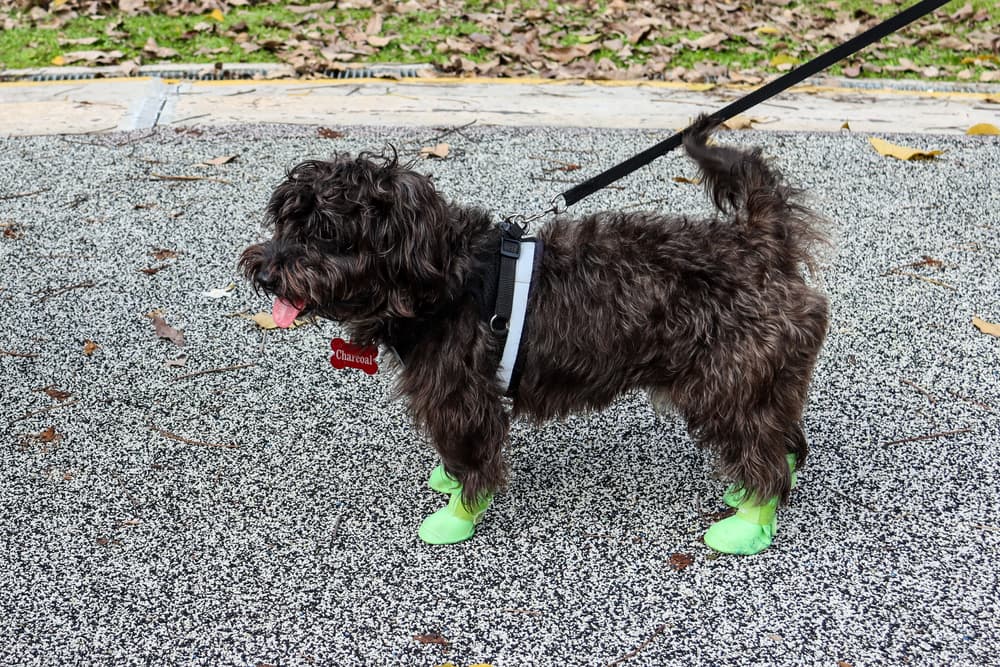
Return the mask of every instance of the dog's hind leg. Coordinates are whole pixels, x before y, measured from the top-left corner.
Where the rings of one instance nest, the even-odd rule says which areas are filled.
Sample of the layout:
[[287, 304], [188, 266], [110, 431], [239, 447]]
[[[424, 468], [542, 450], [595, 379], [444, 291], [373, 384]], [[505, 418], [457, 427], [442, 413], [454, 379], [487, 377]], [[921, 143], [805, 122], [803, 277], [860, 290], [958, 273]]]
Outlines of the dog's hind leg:
[[[796, 472], [804, 464], [808, 451], [808, 445], [800, 423], [796, 423], [786, 435], [786, 457], [791, 475], [790, 489], [795, 489], [798, 481]], [[723, 502], [730, 507], [737, 508], [742, 504], [746, 497], [746, 490], [733, 482], [726, 490], [723, 496]]]
[[[723, 501], [737, 510], [735, 514], [712, 525], [704, 536], [705, 543], [716, 551], [747, 555], [759, 553], [771, 545], [777, 529], [776, 511], [780, 502], [795, 483], [795, 454], [780, 452], [772, 443], [783, 441], [779, 433], [766, 434], [769, 429], [762, 429], [768, 442], [756, 438], [751, 428], [748, 436], [756, 442], [744, 441], [741, 446], [745, 447], [739, 461], [727, 460], [732, 458], [733, 450], [723, 450], [723, 467], [730, 470], [737, 481], [727, 491]], [[774, 487], [777, 483], [780, 491], [769, 495], [757, 489]], [[735, 435], [733, 445], [742, 439], [740, 435]]]
[[718, 348], [716, 360], [703, 360], [703, 367], [715, 369], [711, 374], [674, 392], [675, 401], [687, 419], [690, 432], [701, 444], [717, 453], [722, 472], [735, 482], [726, 499], [737, 508], [736, 514], [712, 526], [705, 536], [706, 544], [716, 550], [728, 553], [755, 554], [771, 545], [776, 529], [776, 509], [787, 497], [794, 482], [794, 474], [789, 456], [806, 456], [805, 440], [799, 423], [807, 390], [811, 360], [809, 353], [784, 354], [784, 366], [778, 366], [775, 359], [757, 358], [755, 363], [733, 364], [730, 353]]

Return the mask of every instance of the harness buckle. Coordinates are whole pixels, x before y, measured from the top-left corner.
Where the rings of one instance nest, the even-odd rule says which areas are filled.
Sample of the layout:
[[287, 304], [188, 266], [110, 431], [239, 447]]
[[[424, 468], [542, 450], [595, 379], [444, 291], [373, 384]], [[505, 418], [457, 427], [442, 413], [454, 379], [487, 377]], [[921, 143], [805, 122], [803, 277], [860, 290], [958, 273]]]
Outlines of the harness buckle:
[[510, 239], [505, 236], [501, 238], [500, 251], [501, 256], [512, 259], [518, 259], [520, 255], [520, 241], [516, 239]]

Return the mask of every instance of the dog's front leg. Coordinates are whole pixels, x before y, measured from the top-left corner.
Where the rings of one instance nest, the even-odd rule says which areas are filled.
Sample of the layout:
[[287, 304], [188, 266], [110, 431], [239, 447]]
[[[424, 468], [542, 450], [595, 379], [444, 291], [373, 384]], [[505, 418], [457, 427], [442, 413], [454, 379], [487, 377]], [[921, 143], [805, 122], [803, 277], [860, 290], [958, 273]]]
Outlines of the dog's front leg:
[[464, 384], [451, 380], [446, 390], [436, 395], [433, 402], [417, 406], [411, 401], [411, 408], [429, 435], [443, 463], [433, 472], [429, 483], [432, 488], [450, 495], [449, 504], [426, 519], [420, 528], [420, 537], [427, 542], [437, 544], [460, 542], [473, 536], [476, 524], [493, 499], [493, 494], [505, 484], [507, 471], [503, 451], [509, 428], [509, 418], [503, 407], [501, 396], [492, 378], [477, 381], [467, 376], [461, 379]]

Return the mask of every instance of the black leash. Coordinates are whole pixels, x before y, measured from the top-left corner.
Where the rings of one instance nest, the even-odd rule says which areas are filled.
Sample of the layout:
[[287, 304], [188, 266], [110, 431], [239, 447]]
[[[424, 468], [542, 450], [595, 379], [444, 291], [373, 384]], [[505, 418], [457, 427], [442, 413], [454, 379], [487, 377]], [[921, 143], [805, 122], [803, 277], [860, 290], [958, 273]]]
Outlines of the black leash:
[[[941, 7], [951, 0], [922, 0], [922, 1], [821, 55], [735, 101], [709, 116], [717, 124], [729, 119], [749, 109], [894, 32], [923, 16]], [[682, 141], [684, 130], [617, 165], [589, 179], [566, 190], [560, 195], [568, 207], [678, 147]]]

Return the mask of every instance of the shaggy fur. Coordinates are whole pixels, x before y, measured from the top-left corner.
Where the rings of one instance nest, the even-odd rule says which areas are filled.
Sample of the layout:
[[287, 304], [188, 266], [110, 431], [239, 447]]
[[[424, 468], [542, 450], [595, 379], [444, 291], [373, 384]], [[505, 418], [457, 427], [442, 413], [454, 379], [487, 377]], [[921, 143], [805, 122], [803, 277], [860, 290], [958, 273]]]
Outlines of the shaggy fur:
[[656, 406], [668, 405], [685, 418], [694, 440], [716, 452], [722, 472], [757, 498], [787, 497], [791, 481], [785, 454], [793, 451], [802, 465], [808, 449], [800, 422], [811, 373], [827, 329], [827, 299], [805, 283], [802, 270], [811, 266], [811, 248], [822, 239], [816, 217], [796, 201], [798, 196], [762, 158], [760, 152], [707, 145], [708, 121], [703, 119], [683, 141], [721, 215], [708, 219], [616, 212], [550, 220], [538, 232], [546, 247], [531, 298], [523, 340], [523, 375], [508, 412], [496, 377], [502, 344], [483, 321], [468, 288], [477, 277], [477, 258], [497, 247], [496, 229], [487, 210], [448, 202], [435, 188], [430, 178], [399, 165], [396, 159], [365, 155], [301, 163], [274, 192], [266, 210], [274, 238], [243, 251], [240, 268], [258, 289], [290, 301], [303, 300], [309, 312], [342, 322], [354, 342], [406, 347], [412, 350], [397, 369], [398, 391], [406, 397], [414, 421], [429, 435], [448, 472], [462, 482], [466, 504], [504, 487], [508, 471], [503, 452], [512, 415], [540, 421], [604, 407], [624, 391], [645, 388]]

